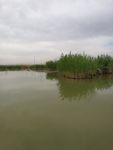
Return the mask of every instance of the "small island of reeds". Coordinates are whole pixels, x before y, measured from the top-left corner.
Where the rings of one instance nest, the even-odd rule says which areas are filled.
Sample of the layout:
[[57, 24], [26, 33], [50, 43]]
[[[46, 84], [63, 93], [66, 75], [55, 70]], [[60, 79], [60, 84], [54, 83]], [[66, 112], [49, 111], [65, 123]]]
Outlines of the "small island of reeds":
[[83, 54], [73, 54], [69, 54], [64, 55], [63, 53], [58, 61], [48, 61], [46, 64], [47, 67], [51, 70], [57, 70], [59, 74], [66, 78], [73, 79], [90, 79], [96, 76], [112, 74], [113, 72], [113, 58], [111, 56], [107, 55], [102, 55], [95, 57], [90, 56]]

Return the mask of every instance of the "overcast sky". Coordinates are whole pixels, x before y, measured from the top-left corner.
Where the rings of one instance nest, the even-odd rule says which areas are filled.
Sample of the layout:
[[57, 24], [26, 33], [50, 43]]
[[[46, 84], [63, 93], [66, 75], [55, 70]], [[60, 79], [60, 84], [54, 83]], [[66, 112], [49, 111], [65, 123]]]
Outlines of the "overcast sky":
[[113, 56], [113, 0], [0, 0], [0, 64], [10, 64], [14, 63], [19, 64], [25, 63], [23, 64], [33, 63], [34, 57], [35, 56], [36, 63], [43, 63], [50, 59], [56, 59], [60, 57], [61, 53], [69, 53], [70, 51], [74, 53], [82, 53], [84, 52], [90, 55], [95, 55], [103, 53], [105, 54], [109, 54]]

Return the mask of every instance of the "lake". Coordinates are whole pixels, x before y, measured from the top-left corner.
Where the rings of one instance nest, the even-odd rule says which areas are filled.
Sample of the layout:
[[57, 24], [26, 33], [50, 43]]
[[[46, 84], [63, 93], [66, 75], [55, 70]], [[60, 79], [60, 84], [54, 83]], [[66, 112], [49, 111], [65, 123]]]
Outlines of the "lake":
[[72, 80], [60, 78], [43, 72], [24, 71], [12, 72], [0, 72], [0, 150], [112, 150], [113, 148], [113, 77], [106, 77], [90, 80]]

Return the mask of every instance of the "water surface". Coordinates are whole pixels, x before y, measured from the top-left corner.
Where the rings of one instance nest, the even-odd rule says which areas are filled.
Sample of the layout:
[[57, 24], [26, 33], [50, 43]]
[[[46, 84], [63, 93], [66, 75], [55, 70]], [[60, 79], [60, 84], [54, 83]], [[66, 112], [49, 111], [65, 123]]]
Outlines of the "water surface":
[[34, 72], [21, 71], [17, 72], [0, 72], [0, 149], [3, 150], [112, 150], [113, 148], [113, 77], [96, 79], [92, 80], [80, 80], [78, 81], [62, 79], [63, 78], [57, 78], [42, 72]]

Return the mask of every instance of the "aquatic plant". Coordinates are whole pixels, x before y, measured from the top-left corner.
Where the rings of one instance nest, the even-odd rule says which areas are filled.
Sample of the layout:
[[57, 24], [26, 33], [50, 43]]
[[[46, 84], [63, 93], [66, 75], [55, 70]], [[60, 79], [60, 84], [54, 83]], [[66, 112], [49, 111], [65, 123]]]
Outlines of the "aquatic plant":
[[105, 55], [101, 55], [96, 57], [92, 57], [85, 54], [81, 55], [83, 54], [72, 54], [70, 53], [65, 55], [63, 54], [62, 54], [60, 59], [59, 60], [57, 64], [57, 67], [58, 71], [64, 74], [64, 76], [66, 76], [70, 78], [91, 78], [97, 74], [97, 70], [100, 69], [103, 74], [111, 73], [111, 70], [113, 70], [113, 58], [111, 56]]
[[97, 57], [98, 67], [101, 69], [106, 67], [110, 68], [113, 67], [112, 64], [113, 66], [113, 58], [111, 56], [107, 55], [101, 55]]
[[20, 65], [0, 65], [0, 71], [15, 70], [21, 70], [22, 68], [22, 66]]
[[47, 64], [46, 65], [47, 69], [52, 70], [57, 70], [57, 63], [59, 62], [55, 61], [49, 61], [45, 63]]
[[35, 65], [0, 65], [0, 71], [8, 71], [6, 70], [12, 71], [25, 70], [42, 70], [46, 68], [46, 65], [44, 64], [37, 64]]
[[58, 65], [57, 67], [59, 71], [63, 72], [68, 73], [68, 72], [76, 74], [91, 73], [95, 73], [97, 68], [97, 63], [96, 58], [89, 56], [85, 55], [85, 54], [83, 55], [79, 54], [75, 54], [75, 55], [70, 53], [69, 55], [65, 54], [67, 55], [62, 55], [59, 61], [58, 60]]
[[42, 70], [46, 69], [46, 65], [44, 64], [37, 64], [33, 65], [30, 65], [29, 68], [31, 70]]

